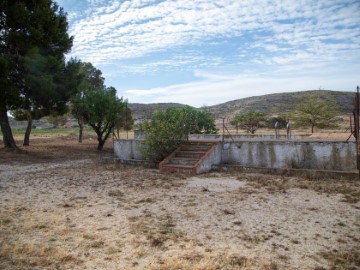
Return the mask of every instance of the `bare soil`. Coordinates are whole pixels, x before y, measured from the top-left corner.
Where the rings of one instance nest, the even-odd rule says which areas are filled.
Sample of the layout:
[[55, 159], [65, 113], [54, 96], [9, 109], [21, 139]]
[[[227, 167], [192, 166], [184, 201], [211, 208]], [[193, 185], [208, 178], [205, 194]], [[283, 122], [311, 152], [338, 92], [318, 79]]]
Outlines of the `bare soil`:
[[0, 149], [0, 270], [31, 269], [285, 269], [360, 269], [360, 182], [335, 179], [318, 180], [257, 174], [211, 173], [193, 177], [178, 174], [166, 175], [156, 169], [112, 163], [103, 159], [112, 155], [112, 143], [108, 144], [103, 152], [96, 151], [96, 139], [88, 137], [81, 145], [76, 142], [76, 135], [57, 138], [40, 137], [32, 139], [32, 146], [15, 151]]

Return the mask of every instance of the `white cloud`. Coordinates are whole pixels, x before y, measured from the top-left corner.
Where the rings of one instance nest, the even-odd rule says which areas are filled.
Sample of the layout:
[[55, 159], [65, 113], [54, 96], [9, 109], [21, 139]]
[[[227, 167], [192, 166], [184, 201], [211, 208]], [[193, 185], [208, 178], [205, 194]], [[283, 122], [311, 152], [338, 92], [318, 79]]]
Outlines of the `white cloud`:
[[[348, 1], [348, 6], [342, 6], [343, 1], [315, 1], [311, 0], [295, 1], [289, 0], [281, 1], [260, 1], [250, 0], [244, 1], [224, 0], [220, 1], [198, 0], [166, 0], [161, 2], [155, 1], [122, 1], [118, 0], [110, 1], [111, 5], [94, 8], [102, 0], [89, 0], [92, 7], [92, 16], [80, 20], [72, 27], [71, 32], [75, 37], [73, 53], [86, 61], [94, 59], [99, 62], [144, 56], [155, 51], [193, 44], [206, 44], [208, 40], [221, 37], [227, 38], [233, 36], [254, 35], [256, 45], [264, 49], [264, 53], [276, 51], [277, 43], [285, 44], [296, 50], [306, 49], [310, 52], [315, 51], [316, 41], [322, 44], [322, 50], [331, 56], [339, 53], [339, 49], [326, 43], [326, 39], [335, 38], [341, 43], [343, 51], [358, 45], [358, 34], [360, 19], [357, 15], [360, 10], [358, 1]], [[268, 32], [271, 37], [263, 36], [262, 31]], [[252, 44], [238, 44], [250, 48]], [[297, 60], [296, 52], [293, 59]], [[93, 56], [100, 53], [101, 57]], [[278, 20], [284, 21], [289, 23], [282, 23]]]
[[108, 77], [114, 78], [120, 74], [123, 78], [128, 74], [146, 74], [167, 70], [190, 71], [195, 70], [194, 75], [202, 82], [193, 82], [162, 87], [149, 87], [145, 89], [131, 89], [124, 92], [131, 102], [180, 102], [198, 106], [205, 104], [214, 104], [251, 95], [259, 95], [273, 92], [323, 88], [338, 90], [351, 90], [359, 83], [353, 80], [359, 77], [355, 71], [359, 69], [360, 55], [360, 0], [296, 0], [161, 0], [88, 0], [88, 7], [82, 14], [78, 12], [70, 13], [72, 22], [71, 33], [75, 38], [72, 54], [85, 61], [90, 61], [96, 66], [110, 65], [115, 68], [106, 71]]
[[[112, 77], [138, 74], [142, 74], [147, 73], [147, 74], [154, 73], [161, 71], [176, 71], [176, 72], [189, 70], [189, 68], [194, 69], [202, 69], [219, 66], [222, 62], [222, 59], [218, 57], [207, 57], [198, 53], [194, 52], [187, 52], [186, 55], [174, 55], [167, 57], [164, 59], [150, 59], [141, 61], [137, 63], [122, 61], [115, 63], [111, 64], [111, 75], [109, 72], [107, 75]], [[108, 70], [108, 65], [104, 64], [103, 65], [99, 65], [99, 67], [103, 67]]]

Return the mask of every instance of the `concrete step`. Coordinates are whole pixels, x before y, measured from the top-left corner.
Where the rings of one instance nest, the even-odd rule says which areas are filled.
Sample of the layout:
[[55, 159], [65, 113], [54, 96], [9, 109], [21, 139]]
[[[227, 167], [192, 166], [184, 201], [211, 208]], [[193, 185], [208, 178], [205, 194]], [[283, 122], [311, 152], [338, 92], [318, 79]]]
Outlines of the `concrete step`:
[[166, 164], [162, 166], [161, 170], [162, 172], [171, 173], [180, 173], [187, 174], [192, 175], [190, 174], [195, 174], [196, 170], [196, 169], [194, 166], [190, 165], [184, 165]]
[[189, 141], [184, 143], [175, 151], [171, 155], [165, 159], [160, 163], [160, 170], [163, 172], [171, 173], [178, 172], [176, 173], [190, 174], [192, 175], [197, 173], [198, 162], [211, 150], [215, 143], [212, 142], [199, 142]]
[[213, 143], [205, 142], [188, 142], [181, 145], [184, 146], [194, 146], [192, 147], [201, 146], [205, 146], [210, 147], [214, 144]]
[[215, 143], [212, 141], [188, 141], [184, 143], [182, 144], [184, 145], [212, 145]]
[[206, 152], [207, 151], [179, 151], [175, 153], [175, 157], [192, 158], [196, 159], [200, 159]]
[[207, 146], [209, 145], [182, 145], [180, 148], [181, 151], [205, 151], [205, 152], [209, 150], [212, 146], [213, 145]]
[[199, 159], [193, 158], [174, 157], [170, 159], [166, 164], [170, 164], [185, 165], [195, 165], [196, 163]]

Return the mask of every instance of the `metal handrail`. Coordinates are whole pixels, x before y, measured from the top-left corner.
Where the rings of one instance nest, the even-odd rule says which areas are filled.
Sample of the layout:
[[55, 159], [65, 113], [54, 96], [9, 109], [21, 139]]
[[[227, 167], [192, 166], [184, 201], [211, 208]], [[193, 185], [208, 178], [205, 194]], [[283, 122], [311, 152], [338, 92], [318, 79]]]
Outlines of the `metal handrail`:
[[225, 123], [225, 117], [220, 118], [223, 120], [223, 127], [222, 142], [226, 141], [225, 140], [225, 130], [226, 130], [230, 137], [233, 142], [235, 142], [235, 139], [234, 141], [233, 137], [227, 127]]

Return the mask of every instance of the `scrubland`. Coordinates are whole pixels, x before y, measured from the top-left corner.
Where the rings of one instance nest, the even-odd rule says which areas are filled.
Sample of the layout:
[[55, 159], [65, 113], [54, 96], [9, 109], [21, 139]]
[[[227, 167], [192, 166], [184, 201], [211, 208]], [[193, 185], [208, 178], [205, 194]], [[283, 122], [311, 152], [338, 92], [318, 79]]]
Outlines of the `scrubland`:
[[82, 144], [77, 144], [75, 133], [60, 137], [40, 136], [33, 138], [31, 146], [15, 152], [0, 148], [0, 269], [8, 270], [33, 269], [276, 269], [360, 269], [360, 181], [353, 181], [337, 179], [309, 179], [269, 175], [214, 172], [193, 177], [178, 174], [166, 175], [153, 168], [117, 164], [106, 158], [112, 155], [111, 140], [103, 153], [96, 152], [96, 140], [88, 135]]

